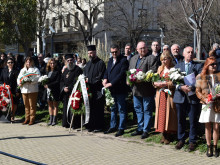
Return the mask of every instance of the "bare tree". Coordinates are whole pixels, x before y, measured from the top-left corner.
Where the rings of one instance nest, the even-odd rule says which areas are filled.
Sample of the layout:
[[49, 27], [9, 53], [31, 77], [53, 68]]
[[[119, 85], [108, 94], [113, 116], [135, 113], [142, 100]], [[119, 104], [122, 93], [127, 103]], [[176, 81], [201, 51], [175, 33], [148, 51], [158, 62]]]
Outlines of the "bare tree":
[[[103, 11], [105, 0], [83, 0], [85, 1], [77, 0], [70, 0], [68, 3], [64, 1], [51, 8], [49, 8], [50, 11], [56, 14], [57, 19], [61, 18], [64, 22], [64, 26], [68, 28], [72, 28], [74, 32], [75, 31], [81, 32], [83, 36], [83, 40], [86, 45], [91, 42], [93, 37], [105, 30], [103, 29], [96, 30], [96, 27], [99, 20]], [[74, 5], [69, 5], [72, 4]]]
[[122, 40], [128, 41], [134, 46], [135, 46], [143, 33], [148, 27], [150, 22], [150, 15], [151, 11], [147, 8], [148, 1], [144, 0], [124, 0], [120, 1], [116, 0], [111, 0], [109, 4], [108, 3], [108, 8], [105, 13], [106, 13], [107, 17], [106, 21], [109, 26], [111, 31]]
[[165, 43], [169, 45], [176, 43], [183, 46], [187, 45], [191, 45], [193, 42], [193, 30], [189, 29], [191, 28], [185, 28], [188, 26], [186, 20], [185, 22], [184, 16], [182, 12], [179, 12], [179, 8], [181, 8], [181, 6], [179, 2], [178, 1], [174, 1], [170, 3], [163, 1], [159, 1], [158, 10], [158, 24], [163, 27], [164, 25], [165, 29]]
[[[206, 18], [212, 5], [214, 0], [179, 0], [180, 3], [182, 7], [185, 18], [190, 28], [191, 28], [196, 31], [197, 39], [197, 51], [198, 49], [197, 55], [197, 59], [199, 59], [201, 58], [202, 40], [202, 35], [203, 25]], [[194, 23], [195, 25], [191, 24], [193, 23], [191, 19], [193, 19], [195, 23]]]

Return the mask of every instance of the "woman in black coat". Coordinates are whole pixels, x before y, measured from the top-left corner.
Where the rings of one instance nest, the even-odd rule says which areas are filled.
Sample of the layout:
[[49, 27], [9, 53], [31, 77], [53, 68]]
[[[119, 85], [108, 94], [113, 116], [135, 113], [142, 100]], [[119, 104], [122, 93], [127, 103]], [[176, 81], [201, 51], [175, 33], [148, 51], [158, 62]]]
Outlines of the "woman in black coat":
[[[45, 89], [44, 94], [45, 97], [46, 95], [46, 99], [48, 102], [48, 107], [50, 116], [50, 120], [48, 124], [48, 125], [52, 125], [52, 126], [56, 125], [56, 118], [58, 110], [58, 104], [60, 92], [60, 85], [59, 87], [60, 81], [60, 76], [61, 74], [59, 70], [57, 70], [57, 63], [55, 59], [53, 58], [48, 61], [46, 69], [47, 75], [49, 79], [49, 80], [45, 86], [44, 84]], [[51, 94], [49, 94], [48, 89], [49, 89]]]
[[17, 87], [17, 82], [18, 72], [15, 68], [15, 62], [13, 58], [8, 58], [7, 61], [7, 67], [3, 69], [2, 68], [0, 79], [0, 83], [2, 84], [6, 83], [5, 84], [10, 86], [11, 92], [13, 96], [13, 105], [14, 103], [11, 115], [11, 120], [13, 123], [14, 119], [15, 111], [16, 111], [19, 98], [19, 95]]

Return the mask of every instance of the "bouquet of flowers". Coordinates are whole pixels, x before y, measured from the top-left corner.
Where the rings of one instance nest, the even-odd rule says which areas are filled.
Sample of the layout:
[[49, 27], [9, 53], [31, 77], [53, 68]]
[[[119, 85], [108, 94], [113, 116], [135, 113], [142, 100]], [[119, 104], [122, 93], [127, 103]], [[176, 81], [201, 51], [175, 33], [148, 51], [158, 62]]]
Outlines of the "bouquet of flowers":
[[32, 82], [37, 78], [38, 79], [39, 74], [35, 73], [31, 73], [24, 71], [22, 75], [19, 80], [22, 85], [26, 83], [31, 83]]
[[215, 84], [215, 86], [210, 90], [212, 90], [210, 94], [208, 94], [208, 100], [209, 104], [208, 104], [201, 110], [208, 110], [206, 109], [211, 108], [211, 106], [212, 106], [214, 101], [215, 101], [217, 97], [215, 96], [218, 94], [220, 94], [220, 84]]
[[184, 76], [186, 76], [186, 73], [185, 72], [181, 72], [179, 68], [171, 68], [169, 72], [169, 79], [174, 83], [179, 85], [180, 84], [184, 84]]
[[40, 83], [44, 86], [45, 85], [48, 83], [48, 79], [49, 79], [47, 75], [43, 75], [45, 76], [41, 76], [38, 81]]
[[106, 106], [107, 105], [109, 107], [113, 106], [115, 102], [114, 103], [114, 99], [111, 94], [111, 93], [108, 88], [103, 88], [105, 93]]
[[[49, 80], [48, 76], [46, 75], [42, 76], [38, 79], [38, 82], [42, 84], [43, 86], [47, 84]], [[54, 98], [51, 92], [51, 89], [50, 88], [46, 88], [47, 90], [47, 96], [48, 100], [49, 98], [53, 98], [51, 99], [54, 100]]]
[[[5, 85], [1, 85], [0, 88], [0, 111], [5, 112], [10, 108], [13, 109], [13, 98], [11, 93], [10, 86], [3, 84]], [[9, 110], [8, 113], [9, 115]]]
[[130, 86], [132, 86], [134, 83], [143, 82], [146, 76], [144, 72], [140, 69], [129, 69], [131, 70], [127, 71], [127, 80]]
[[153, 73], [152, 69], [151, 71], [150, 69], [145, 75], [145, 80], [143, 81], [148, 82], [155, 82], [160, 81], [160, 77], [158, 73]]

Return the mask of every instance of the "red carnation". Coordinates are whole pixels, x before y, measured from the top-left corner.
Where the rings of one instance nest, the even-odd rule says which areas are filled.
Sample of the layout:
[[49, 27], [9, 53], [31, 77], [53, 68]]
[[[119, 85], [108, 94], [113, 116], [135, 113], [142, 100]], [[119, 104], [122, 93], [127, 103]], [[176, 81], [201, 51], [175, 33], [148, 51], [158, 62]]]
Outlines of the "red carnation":
[[4, 100], [3, 99], [2, 95], [1, 97], [0, 95], [0, 101]]
[[208, 94], [208, 102], [213, 101], [213, 99], [212, 94]]
[[6, 93], [4, 93], [4, 96], [7, 98], [10, 96]]
[[4, 99], [1, 103], [3, 107], [6, 107], [7, 105], [7, 103]]

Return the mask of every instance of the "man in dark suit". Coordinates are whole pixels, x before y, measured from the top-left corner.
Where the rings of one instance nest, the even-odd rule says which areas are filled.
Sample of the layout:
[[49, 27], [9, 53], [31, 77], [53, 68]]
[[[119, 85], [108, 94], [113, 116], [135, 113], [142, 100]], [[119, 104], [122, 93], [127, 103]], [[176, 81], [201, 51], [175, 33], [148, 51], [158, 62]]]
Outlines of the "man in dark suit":
[[90, 90], [92, 94], [92, 96], [90, 100], [89, 99], [90, 105], [90, 118], [89, 122], [86, 126], [86, 127], [89, 132], [93, 131], [95, 132], [99, 132], [103, 129], [104, 121], [104, 109], [105, 99], [101, 92], [103, 85], [102, 86], [102, 81], [106, 68], [104, 61], [99, 58], [96, 53], [96, 49], [95, 45], [90, 45], [88, 46], [87, 47], [88, 51], [88, 55], [90, 60], [86, 65], [84, 69], [84, 75], [86, 76]]
[[[134, 106], [135, 111], [136, 111], [138, 126], [137, 130], [133, 133], [132, 132], [131, 136], [142, 135], [141, 138], [143, 139], [148, 137], [148, 134], [150, 130], [151, 125], [151, 121], [154, 104], [154, 102], [155, 88], [153, 87], [151, 82], [141, 82], [135, 84], [132, 89]], [[148, 51], [146, 44], [142, 41], [141, 41], [137, 44], [137, 48], [138, 54], [133, 57], [132, 58], [129, 65], [129, 70], [132, 69], [140, 69], [144, 72], [146, 73], [147, 71], [151, 70], [154, 72], [158, 71], [157, 70], [157, 57], [156, 59], [154, 55], [147, 55]]]
[[115, 103], [111, 108], [111, 117], [110, 126], [109, 130], [104, 133], [111, 133], [115, 131], [116, 131], [116, 127], [117, 111], [119, 111], [119, 117], [120, 119], [119, 124], [118, 131], [115, 135], [116, 137], [124, 134], [124, 130], [126, 125], [125, 123], [126, 119], [126, 102], [125, 100], [127, 96], [126, 74], [126, 72], [128, 68], [128, 62], [126, 58], [122, 55], [120, 53], [118, 45], [112, 45], [110, 49], [111, 49], [111, 51], [112, 57], [109, 59], [107, 69], [104, 76], [103, 86], [106, 88], [109, 88], [110, 91]]
[[77, 66], [75, 65], [74, 60], [72, 54], [68, 54], [64, 56], [67, 63], [67, 67], [64, 71], [61, 76], [60, 85], [61, 93], [63, 104], [63, 109], [62, 126], [68, 128], [69, 128], [69, 124], [71, 119], [70, 110], [67, 116], [67, 107], [68, 101], [74, 85], [76, 82], [79, 75], [83, 73], [81, 69]]
[[[190, 127], [189, 138], [189, 151], [191, 151], [195, 150], [196, 139], [197, 133], [197, 127], [198, 117], [201, 107], [198, 99], [195, 93], [189, 94], [191, 95], [188, 94], [190, 91], [195, 92], [195, 85], [190, 86], [184, 85], [177, 85], [176, 88], [173, 101], [176, 103], [177, 114], [178, 120], [178, 138], [179, 142], [177, 144], [175, 148], [177, 149], [181, 149], [184, 145], [186, 137], [185, 136], [186, 122], [187, 112], [189, 116]], [[176, 68], [180, 68], [181, 72], [186, 72], [187, 75], [194, 73], [196, 77], [202, 70], [201, 64], [198, 63], [193, 61], [193, 48], [191, 47], [186, 47], [183, 52], [184, 60], [184, 61], [179, 63], [174, 67]]]
[[173, 63], [175, 64], [179, 64], [178, 63], [183, 61], [184, 57], [181, 55], [179, 51], [180, 51], [180, 46], [177, 44], [173, 44], [171, 47], [171, 51], [173, 59]]

